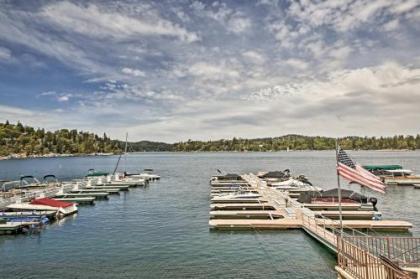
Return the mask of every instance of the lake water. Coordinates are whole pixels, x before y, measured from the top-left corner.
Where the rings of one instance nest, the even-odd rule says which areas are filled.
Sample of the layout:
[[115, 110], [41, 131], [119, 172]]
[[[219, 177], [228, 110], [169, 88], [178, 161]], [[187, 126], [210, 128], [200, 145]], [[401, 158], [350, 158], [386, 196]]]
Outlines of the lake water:
[[[294, 174], [306, 174], [313, 183], [326, 189], [336, 187], [335, 164], [335, 153], [331, 151], [321, 152], [238, 153], [144, 153], [130, 154], [126, 161], [122, 159], [122, 166], [132, 172], [151, 167], [163, 178], [145, 188], [135, 188], [118, 196], [112, 196], [106, 201], [98, 201], [95, 206], [81, 206], [78, 214], [48, 226], [39, 235], [0, 236], [0, 278], [223, 278], [336, 278], [334, 271], [335, 257], [301, 230], [255, 232], [251, 231], [219, 232], [208, 231], [209, 201], [209, 179], [218, 169], [239, 173], [290, 168]], [[36, 159], [0, 161], [0, 179], [16, 179], [21, 175], [31, 174], [39, 177], [52, 173], [62, 180], [84, 176], [89, 168], [111, 171], [116, 163], [116, 156], [104, 157]], [[385, 217], [411, 221], [415, 227], [411, 232], [415, 235], [420, 236], [420, 210], [417, 203], [420, 199], [420, 190], [415, 190], [411, 187], [389, 187], [386, 195], [367, 193], [379, 197], [378, 207]], [[361, 152], [350, 152], [354, 159], [363, 164], [399, 164], [414, 170], [420, 170], [420, 152]], [[353, 186], [352, 190], [360, 190]]]

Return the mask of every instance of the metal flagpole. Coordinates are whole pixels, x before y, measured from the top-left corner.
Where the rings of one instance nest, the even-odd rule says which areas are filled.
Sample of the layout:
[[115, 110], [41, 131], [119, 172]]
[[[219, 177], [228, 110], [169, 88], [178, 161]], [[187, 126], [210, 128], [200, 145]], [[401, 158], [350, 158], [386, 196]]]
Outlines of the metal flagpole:
[[339, 150], [338, 139], [336, 139], [336, 164], [337, 178], [338, 192], [339, 208], [339, 212], [340, 230], [340, 236], [344, 235], [343, 234], [343, 230], [342, 213], [342, 206], [341, 202], [342, 202], [341, 188], [340, 177], [338, 169], [338, 163], [339, 165], [338, 156]]

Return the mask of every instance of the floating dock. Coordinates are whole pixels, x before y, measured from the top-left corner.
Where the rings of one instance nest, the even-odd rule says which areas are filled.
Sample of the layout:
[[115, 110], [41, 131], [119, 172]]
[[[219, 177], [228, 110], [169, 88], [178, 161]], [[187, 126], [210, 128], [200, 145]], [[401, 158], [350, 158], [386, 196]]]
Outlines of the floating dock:
[[[280, 191], [268, 186], [266, 182], [252, 174], [241, 177], [248, 184], [237, 188], [233, 187], [229, 189], [215, 186], [219, 185], [212, 180], [211, 200], [209, 218], [209, 228], [216, 230], [276, 230], [301, 229], [339, 256], [336, 268], [338, 279], [379, 279], [388, 278], [409, 279], [419, 275], [410, 275], [407, 266], [406, 258], [412, 255], [418, 258], [420, 239], [408, 238], [400, 243], [411, 243], [411, 246], [406, 244], [400, 244], [398, 252], [404, 251], [403, 262], [399, 265], [388, 263], [382, 257], [383, 252], [376, 254], [367, 247], [369, 236], [355, 229], [394, 231], [408, 231], [412, 226], [410, 222], [395, 220], [371, 220], [378, 212], [374, 211], [373, 204], [342, 203], [342, 224], [344, 231], [340, 231], [341, 225], [337, 219], [339, 216], [338, 203], [312, 203], [306, 204], [300, 203], [296, 200], [297, 194]], [[239, 189], [243, 194], [243, 189], [248, 192], [258, 193], [262, 196], [239, 202], [234, 198], [224, 198], [219, 194], [228, 194], [233, 193]], [[375, 243], [375, 248], [387, 247], [388, 255], [391, 250], [390, 239], [385, 237], [385, 244], [376, 244], [376, 241], [382, 241], [380, 237], [376, 237], [371, 243]], [[351, 242], [351, 238], [345, 239], [348, 235], [347, 230], [354, 234], [362, 234], [362, 240], [356, 240], [355, 244]]]
[[[338, 210], [339, 208], [339, 203], [300, 203], [286, 192], [280, 191], [268, 186], [266, 182], [251, 174], [242, 176], [243, 181], [236, 182], [237, 184], [242, 186], [246, 183], [245, 189], [249, 192], [259, 193], [261, 197], [249, 198], [232, 198], [220, 196], [211, 198], [209, 227], [212, 229], [242, 228], [257, 229], [292, 229], [301, 228], [313, 235], [313, 230], [320, 231], [324, 230], [328, 232], [340, 226], [340, 223], [336, 220], [339, 216]], [[406, 221], [390, 220], [371, 220], [375, 213], [373, 205], [369, 204], [362, 205], [358, 203], [342, 203], [343, 226], [347, 229], [365, 229], [395, 231], [406, 231], [412, 228], [412, 224]], [[236, 187], [228, 189], [223, 188], [219, 189], [220, 185], [226, 183], [217, 183], [212, 180], [212, 194], [221, 190], [228, 193]], [[330, 243], [330, 247], [335, 247], [336, 243]], [[230, 181], [231, 185], [235, 181]]]

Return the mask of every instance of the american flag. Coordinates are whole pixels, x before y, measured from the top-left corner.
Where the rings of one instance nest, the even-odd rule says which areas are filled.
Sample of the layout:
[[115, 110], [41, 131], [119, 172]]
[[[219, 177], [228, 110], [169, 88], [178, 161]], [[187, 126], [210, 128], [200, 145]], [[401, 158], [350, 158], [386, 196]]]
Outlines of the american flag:
[[365, 186], [373, 190], [383, 193], [385, 193], [385, 184], [381, 181], [379, 177], [378, 177], [366, 170], [360, 165], [355, 162], [349, 157], [345, 151], [339, 148], [337, 159], [337, 171], [339, 175], [351, 182], [355, 182], [363, 186]]

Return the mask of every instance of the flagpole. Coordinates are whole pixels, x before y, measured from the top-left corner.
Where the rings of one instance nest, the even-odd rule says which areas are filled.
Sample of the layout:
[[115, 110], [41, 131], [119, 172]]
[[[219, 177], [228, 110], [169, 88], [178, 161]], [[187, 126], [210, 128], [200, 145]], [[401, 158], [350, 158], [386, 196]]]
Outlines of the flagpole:
[[338, 169], [338, 148], [339, 148], [338, 144], [338, 140], [336, 137], [336, 164], [337, 178], [338, 192], [339, 208], [339, 212], [340, 230], [340, 236], [342, 236], [343, 232], [342, 211], [342, 206], [341, 202], [342, 202], [341, 188], [340, 177]]

